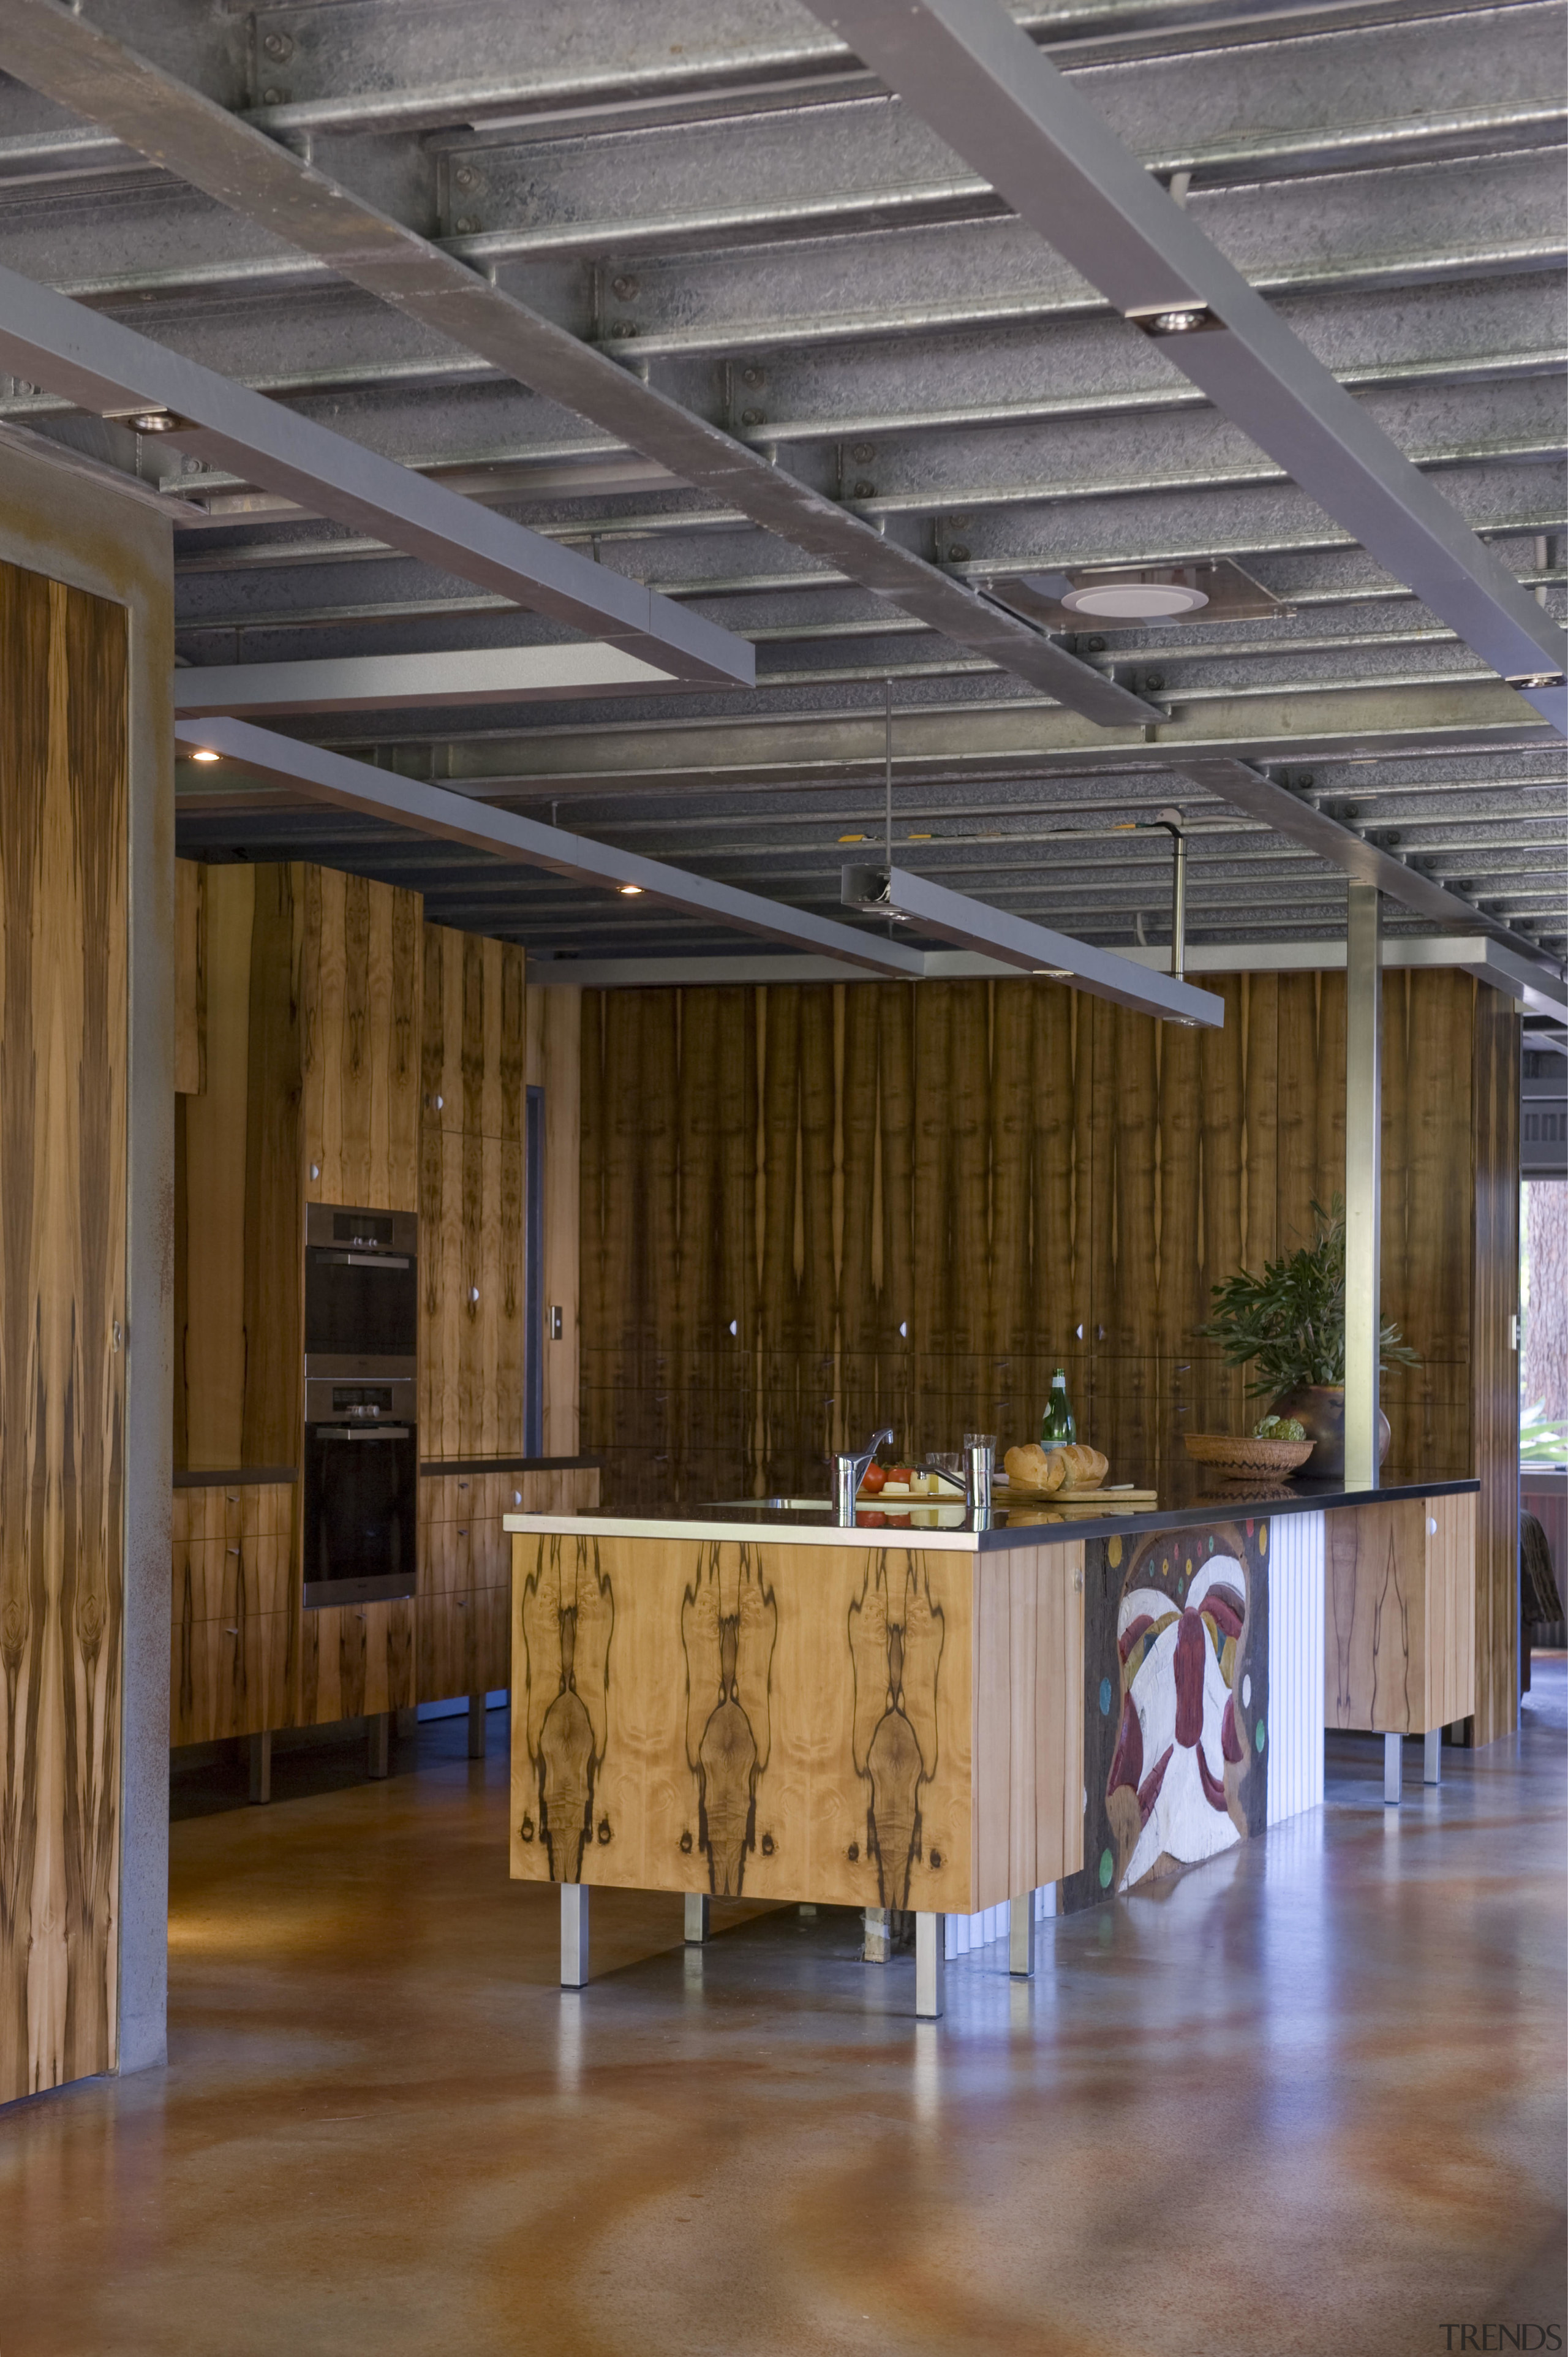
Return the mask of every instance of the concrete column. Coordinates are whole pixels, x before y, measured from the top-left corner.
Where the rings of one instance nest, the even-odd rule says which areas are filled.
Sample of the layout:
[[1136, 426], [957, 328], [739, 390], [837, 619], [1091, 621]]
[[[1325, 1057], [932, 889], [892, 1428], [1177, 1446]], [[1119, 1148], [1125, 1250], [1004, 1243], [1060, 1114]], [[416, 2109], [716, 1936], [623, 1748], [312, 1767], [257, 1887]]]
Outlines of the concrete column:
[[1345, 1476], [1348, 1487], [1377, 1486], [1380, 1304], [1380, 1300], [1381, 1116], [1380, 896], [1376, 888], [1352, 881], [1348, 888], [1347, 971]]

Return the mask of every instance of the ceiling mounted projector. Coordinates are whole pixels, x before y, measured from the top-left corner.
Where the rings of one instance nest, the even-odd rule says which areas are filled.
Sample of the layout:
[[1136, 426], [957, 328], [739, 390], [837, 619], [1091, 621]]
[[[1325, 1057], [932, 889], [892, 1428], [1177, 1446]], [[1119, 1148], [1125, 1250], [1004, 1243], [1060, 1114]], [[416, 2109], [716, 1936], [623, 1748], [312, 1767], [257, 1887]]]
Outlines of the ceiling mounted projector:
[[1071, 611], [1112, 619], [1165, 619], [1187, 614], [1208, 605], [1207, 592], [1183, 583], [1138, 580], [1097, 583], [1070, 590], [1059, 601]]

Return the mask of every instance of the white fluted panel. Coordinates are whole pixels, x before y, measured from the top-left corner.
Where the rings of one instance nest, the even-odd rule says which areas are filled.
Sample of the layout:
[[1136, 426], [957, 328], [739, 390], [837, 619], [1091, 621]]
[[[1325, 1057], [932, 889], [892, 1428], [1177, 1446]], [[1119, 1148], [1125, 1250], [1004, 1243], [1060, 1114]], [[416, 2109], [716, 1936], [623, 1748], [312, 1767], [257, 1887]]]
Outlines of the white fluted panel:
[[[962, 1955], [1007, 1937], [1010, 1928], [1009, 1902], [1003, 1903], [970, 1915], [948, 1914], [945, 1919], [945, 1955], [950, 1958]], [[1052, 1885], [1052, 1908], [1054, 1913], [1054, 1889]], [[1036, 1913], [1039, 1896], [1036, 1892]]]
[[1267, 1821], [1270, 1826], [1324, 1803], [1325, 1518], [1320, 1512], [1277, 1518], [1268, 1525], [1269, 1697], [1265, 1726], [1267, 1770]]

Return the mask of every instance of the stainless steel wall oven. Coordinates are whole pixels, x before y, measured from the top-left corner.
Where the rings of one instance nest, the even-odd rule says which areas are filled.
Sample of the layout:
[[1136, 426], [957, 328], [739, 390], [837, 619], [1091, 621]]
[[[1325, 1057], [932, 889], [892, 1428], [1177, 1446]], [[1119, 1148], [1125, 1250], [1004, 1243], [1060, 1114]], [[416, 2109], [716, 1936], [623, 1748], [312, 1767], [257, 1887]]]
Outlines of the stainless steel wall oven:
[[418, 1278], [416, 1215], [313, 1203], [307, 1207], [305, 1275], [304, 1599], [306, 1609], [410, 1596], [416, 1588], [418, 1451], [416, 1376]]

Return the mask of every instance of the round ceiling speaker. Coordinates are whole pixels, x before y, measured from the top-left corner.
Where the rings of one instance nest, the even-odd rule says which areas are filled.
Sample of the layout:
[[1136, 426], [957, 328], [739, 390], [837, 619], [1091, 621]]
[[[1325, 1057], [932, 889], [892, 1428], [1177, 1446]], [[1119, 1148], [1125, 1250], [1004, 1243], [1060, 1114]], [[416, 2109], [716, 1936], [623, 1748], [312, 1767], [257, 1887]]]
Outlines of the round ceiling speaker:
[[1194, 612], [1209, 603], [1206, 592], [1181, 584], [1139, 581], [1101, 582], [1071, 590], [1062, 599], [1062, 604], [1072, 611], [1108, 619], [1132, 620], [1172, 618]]

